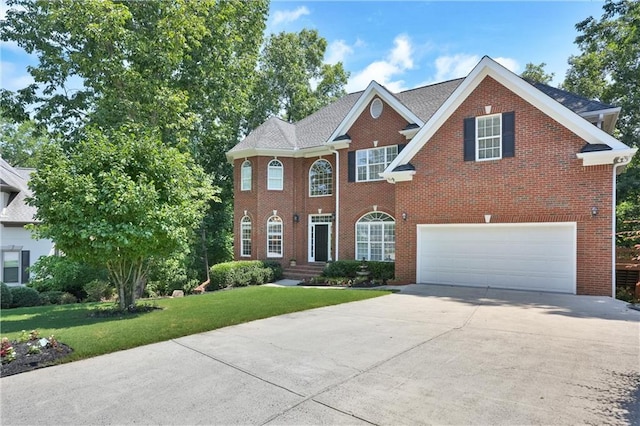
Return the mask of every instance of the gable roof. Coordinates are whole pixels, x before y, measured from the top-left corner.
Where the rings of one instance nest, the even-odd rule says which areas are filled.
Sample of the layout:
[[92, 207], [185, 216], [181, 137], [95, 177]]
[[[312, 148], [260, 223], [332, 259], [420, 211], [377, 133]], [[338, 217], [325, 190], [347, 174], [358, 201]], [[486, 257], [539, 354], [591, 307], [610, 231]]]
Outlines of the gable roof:
[[612, 136], [583, 118], [560, 102], [550, 97], [550, 95], [562, 93], [550, 90], [548, 95], [490, 58], [485, 56], [443, 104], [393, 161], [381, 175], [389, 181], [411, 180], [413, 174], [396, 168], [408, 164], [420, 149], [424, 146], [449, 117], [484, 79], [489, 76], [541, 111], [557, 121], [590, 144], [610, 146], [612, 150], [605, 150], [577, 153], [578, 158], [583, 159], [583, 165], [610, 164], [615, 162], [617, 157], [629, 157], [634, 155], [637, 149], [632, 149]]
[[[20, 168], [15, 168], [0, 157], [0, 192], [5, 193], [14, 194], [8, 199], [12, 200], [5, 206], [0, 206], [0, 223], [15, 224], [35, 223], [34, 217], [36, 212], [36, 208], [26, 204], [26, 198], [33, 194], [28, 187], [28, 183], [31, 173], [36, 169]], [[5, 197], [1, 197], [0, 200], [4, 201]]]
[[[374, 97], [378, 96], [406, 119], [409, 124], [405, 130], [420, 129], [408, 145], [385, 172], [387, 173], [400, 165], [408, 163], [418, 150], [435, 131], [455, 109], [488, 74], [493, 78], [571, 130], [590, 144], [611, 146], [611, 151], [617, 154], [629, 148], [584, 118], [598, 119], [606, 113], [602, 128], [612, 131], [620, 109], [611, 105], [587, 99], [557, 88], [525, 80], [485, 56], [467, 77], [421, 87], [394, 94], [373, 80], [364, 91], [349, 94], [294, 124], [272, 117], [253, 131], [227, 153], [228, 160], [258, 155], [301, 156], [313, 156], [347, 146], [350, 140], [346, 132]], [[588, 149], [578, 154], [586, 166], [591, 164], [580, 155], [586, 155], [594, 161], [594, 151]], [[599, 154], [601, 162], [605, 154]]]

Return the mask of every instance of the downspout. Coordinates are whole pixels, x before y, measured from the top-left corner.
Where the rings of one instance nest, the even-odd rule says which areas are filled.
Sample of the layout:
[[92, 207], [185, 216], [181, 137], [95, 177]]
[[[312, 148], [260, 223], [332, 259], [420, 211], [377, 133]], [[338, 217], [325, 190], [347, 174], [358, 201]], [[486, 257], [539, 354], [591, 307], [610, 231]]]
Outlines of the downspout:
[[340, 191], [340, 172], [339, 151], [331, 148], [331, 152], [335, 154], [336, 161], [335, 196], [335, 246], [334, 261], [339, 260], [339, 229], [340, 231], [339, 225], [340, 211], [339, 207]]
[[628, 156], [624, 157], [618, 157], [614, 159], [613, 174], [612, 211], [612, 280], [612, 298], [616, 299], [616, 227], [616, 223], [617, 219], [616, 214], [616, 186], [617, 182], [616, 179], [618, 172], [618, 167], [627, 166], [631, 161], [633, 156]]

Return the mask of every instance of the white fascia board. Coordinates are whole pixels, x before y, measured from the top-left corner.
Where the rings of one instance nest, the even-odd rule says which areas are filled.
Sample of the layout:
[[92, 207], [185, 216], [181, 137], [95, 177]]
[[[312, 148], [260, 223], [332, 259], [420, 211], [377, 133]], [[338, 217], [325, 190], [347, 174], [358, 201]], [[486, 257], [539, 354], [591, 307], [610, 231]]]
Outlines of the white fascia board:
[[416, 174], [416, 170], [405, 170], [407, 171], [385, 172], [380, 173], [380, 176], [387, 180], [387, 182], [394, 184], [398, 182], [411, 181], [413, 180], [413, 176]]
[[335, 150], [347, 148], [349, 147], [349, 144], [353, 141], [350, 139], [340, 139], [342, 140], [330, 142], [325, 144], [325, 146], [331, 148], [329, 149]]
[[613, 115], [615, 114], [616, 116], [620, 113], [621, 109], [620, 107], [614, 107], [614, 108], [592, 111], [582, 113], [578, 114], [584, 118], [597, 117], [601, 114], [605, 116], [609, 115]]
[[637, 151], [637, 148], [628, 148], [623, 150], [612, 150], [580, 153], [576, 156], [583, 161], [583, 166], [591, 166], [623, 163], [630, 161]]
[[590, 144], [606, 144], [614, 150], [624, 150], [630, 148], [604, 131], [595, 126], [558, 102], [554, 100], [490, 58], [485, 56], [429, 120], [407, 146], [385, 170], [392, 170], [398, 166], [408, 163], [471, 93], [482, 81], [485, 77], [489, 76], [570, 130]]
[[371, 100], [377, 95], [403, 117], [408, 123], [415, 123], [421, 126], [425, 123], [418, 117], [387, 90], [376, 82], [371, 80], [371, 82], [347, 114], [328, 139], [326, 143], [331, 143], [335, 138], [344, 134], [349, 129], [364, 110]]
[[319, 146], [303, 149], [264, 149], [250, 148], [229, 153], [227, 153], [227, 158], [229, 163], [233, 163], [234, 160], [259, 156], [267, 156], [289, 158], [308, 158], [323, 155], [329, 155], [333, 153], [330, 146]]

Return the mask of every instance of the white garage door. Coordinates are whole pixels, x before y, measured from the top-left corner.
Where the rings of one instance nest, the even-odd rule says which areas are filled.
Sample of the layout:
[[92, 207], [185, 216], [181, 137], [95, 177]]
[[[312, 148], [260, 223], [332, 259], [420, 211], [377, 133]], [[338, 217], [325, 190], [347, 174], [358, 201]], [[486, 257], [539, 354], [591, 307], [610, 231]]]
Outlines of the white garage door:
[[558, 223], [490, 224], [417, 225], [417, 283], [427, 283], [489, 287], [571, 293], [576, 294], [576, 222]]

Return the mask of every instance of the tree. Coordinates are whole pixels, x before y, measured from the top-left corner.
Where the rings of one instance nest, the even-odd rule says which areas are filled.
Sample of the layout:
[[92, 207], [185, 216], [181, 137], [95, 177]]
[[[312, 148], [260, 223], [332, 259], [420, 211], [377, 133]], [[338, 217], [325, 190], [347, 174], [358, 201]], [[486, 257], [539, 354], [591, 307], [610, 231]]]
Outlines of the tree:
[[107, 267], [110, 279], [118, 290], [120, 308], [124, 309], [134, 304], [136, 298], [143, 292], [151, 259], [170, 257], [174, 252], [188, 250], [187, 244], [192, 233], [200, 224], [207, 204], [215, 194], [209, 178], [201, 168], [194, 164], [190, 156], [161, 143], [157, 134], [152, 132], [123, 130], [106, 134], [94, 129], [85, 129], [86, 137], [77, 144], [71, 154], [66, 155], [58, 143], [50, 142], [41, 149], [38, 170], [33, 174], [29, 184], [34, 193], [28, 204], [37, 208], [36, 218], [43, 222], [33, 228], [38, 238], [50, 238], [70, 259]]
[[46, 142], [47, 138], [40, 129], [38, 129], [34, 122], [30, 120], [20, 123], [16, 123], [11, 120], [3, 117], [0, 110], [0, 156], [6, 161], [13, 166], [24, 167], [35, 167], [35, 156], [40, 146]]
[[272, 34], [267, 40], [259, 61], [259, 74], [252, 102], [255, 106], [250, 127], [255, 127], [264, 121], [269, 115], [280, 115], [288, 121], [298, 121], [347, 93], [344, 89], [349, 75], [344, 69], [342, 63], [331, 65], [322, 63], [328, 43], [314, 30], [304, 29], [298, 33], [286, 33]]
[[[232, 172], [224, 153], [238, 142], [247, 127], [246, 120], [268, 8], [268, 0], [187, 1], [183, 0], [118, 1], [110, 0], [7, 0], [9, 7], [5, 20], [0, 22], [0, 39], [13, 41], [30, 53], [38, 55], [39, 63], [29, 70], [36, 83], [15, 92], [0, 90], [0, 103], [11, 116], [19, 120], [25, 119], [27, 110], [32, 110], [36, 123], [65, 134], [63, 149], [69, 152], [84, 135], [84, 127], [91, 126], [107, 130], [116, 130], [124, 126], [157, 130], [163, 143], [189, 153], [206, 171], [221, 190], [222, 203], [211, 203], [205, 220], [207, 251], [213, 261], [228, 261], [231, 252], [232, 212]], [[193, 247], [191, 263], [203, 273], [201, 243], [198, 239]]]
[[535, 66], [533, 63], [527, 63], [525, 69], [521, 74], [521, 77], [537, 82], [545, 84], [549, 84], [552, 80], [555, 74], [554, 73], [548, 74], [544, 69], [547, 64], [543, 62]]
[[[640, 2], [628, 0], [617, 1], [607, 0], [603, 7], [604, 12], [600, 20], [589, 17], [575, 26], [581, 34], [575, 40], [581, 51], [580, 55], [570, 57], [569, 62], [570, 66], [563, 84], [563, 88], [590, 98], [596, 98], [603, 102], [621, 107], [622, 111], [618, 120], [616, 136], [623, 142], [630, 146], [640, 146], [640, 59]], [[618, 177], [618, 186], [617, 197], [620, 204], [627, 201], [633, 204], [640, 200], [640, 160], [637, 154], [626, 171]], [[618, 209], [620, 213], [637, 211], [628, 203], [624, 209]]]

